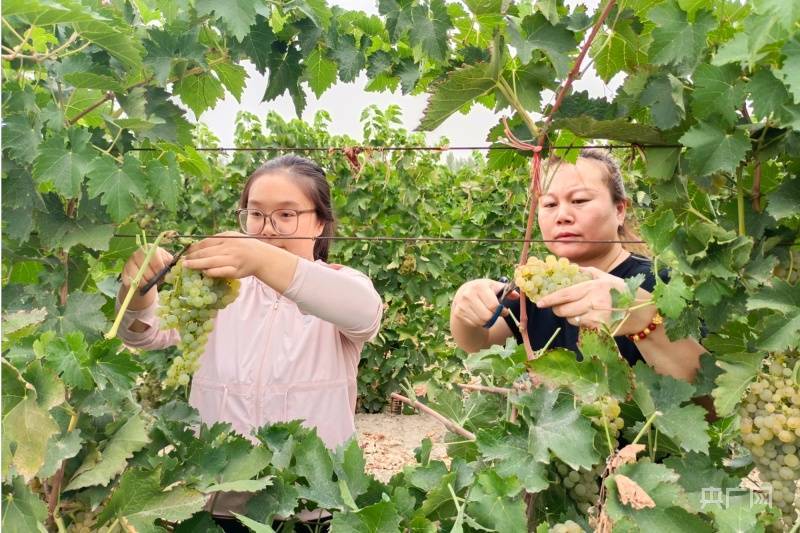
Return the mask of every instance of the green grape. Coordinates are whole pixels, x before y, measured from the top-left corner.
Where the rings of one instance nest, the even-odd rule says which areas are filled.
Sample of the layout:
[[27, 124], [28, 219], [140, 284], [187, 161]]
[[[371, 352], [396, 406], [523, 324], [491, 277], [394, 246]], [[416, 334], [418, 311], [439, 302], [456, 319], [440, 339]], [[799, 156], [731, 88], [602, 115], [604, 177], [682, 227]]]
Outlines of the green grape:
[[534, 257], [530, 257], [525, 265], [518, 265], [515, 270], [515, 282], [531, 301], [535, 302], [542, 297], [555, 291], [578, 283], [592, 279], [590, 275], [582, 272], [577, 264], [572, 263], [566, 258], [557, 258], [552, 255], [547, 255], [544, 261]]
[[583, 533], [584, 529], [580, 525], [570, 519], [564, 522], [549, 527], [549, 533]]
[[567, 496], [572, 500], [579, 511], [588, 517], [589, 510], [597, 504], [599, 497], [600, 481], [604, 465], [600, 464], [589, 470], [572, 470], [569, 466], [558, 460], [554, 460], [555, 472], [556, 477], [566, 489]]
[[169, 274], [172, 282], [172, 288], [160, 294], [159, 316], [164, 328], [177, 329], [181, 337], [177, 348], [182, 354], [174, 358], [167, 374], [164, 385], [167, 389], [188, 385], [192, 375], [196, 371], [208, 340], [208, 335], [213, 329], [213, 321], [218, 311], [233, 302], [238, 295], [240, 280], [234, 280], [206, 277], [201, 272], [183, 267], [183, 262], [179, 261]]
[[795, 364], [798, 360], [797, 354], [774, 354], [765, 359], [765, 371], [761, 371], [745, 395], [740, 410], [741, 440], [751, 453], [761, 479], [765, 486], [772, 485], [772, 502], [782, 511], [785, 524], [792, 524], [796, 519], [800, 462], [797, 453], [800, 436], [798, 429], [800, 423], [800, 385], [792, 379]]

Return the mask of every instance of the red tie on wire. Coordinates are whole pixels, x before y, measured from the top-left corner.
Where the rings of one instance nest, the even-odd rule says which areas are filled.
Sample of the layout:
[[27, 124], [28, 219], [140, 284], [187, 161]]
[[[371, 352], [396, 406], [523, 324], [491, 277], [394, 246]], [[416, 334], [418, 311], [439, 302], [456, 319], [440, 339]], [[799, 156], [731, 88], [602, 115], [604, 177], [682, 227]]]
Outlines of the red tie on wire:
[[507, 144], [517, 149], [533, 152], [533, 156], [530, 171], [532, 191], [537, 199], [541, 193], [541, 181], [540, 176], [541, 154], [542, 148], [541, 144], [535, 145], [522, 141], [514, 135], [508, 126], [506, 118], [503, 118], [504, 129], [507, 140]]

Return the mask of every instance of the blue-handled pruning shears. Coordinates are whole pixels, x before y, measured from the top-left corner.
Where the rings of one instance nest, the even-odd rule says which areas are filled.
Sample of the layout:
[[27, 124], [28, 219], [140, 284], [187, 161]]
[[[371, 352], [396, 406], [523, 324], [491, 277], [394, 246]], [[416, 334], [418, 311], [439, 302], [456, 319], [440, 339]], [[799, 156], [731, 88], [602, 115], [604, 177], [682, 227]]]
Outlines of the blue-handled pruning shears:
[[506, 299], [509, 294], [517, 288], [517, 287], [514, 281], [509, 281], [507, 277], [502, 277], [498, 280], [505, 284], [501, 292], [497, 294], [499, 304], [491, 317], [482, 327], [488, 329], [492, 327], [500, 316], [503, 310], [509, 305], [510, 301]]

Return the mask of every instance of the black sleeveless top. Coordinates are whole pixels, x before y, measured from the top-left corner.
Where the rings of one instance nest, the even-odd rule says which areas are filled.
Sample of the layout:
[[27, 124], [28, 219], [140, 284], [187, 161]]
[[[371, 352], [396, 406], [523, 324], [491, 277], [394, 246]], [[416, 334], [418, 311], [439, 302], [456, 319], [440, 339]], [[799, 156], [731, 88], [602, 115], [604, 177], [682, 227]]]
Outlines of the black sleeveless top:
[[[557, 328], [561, 328], [549, 348], [565, 348], [576, 352], [580, 361], [580, 352], [577, 346], [579, 328], [571, 324], [564, 318], [556, 316], [550, 308], [540, 309], [527, 299], [528, 337], [534, 350], [542, 349]], [[632, 255], [608, 273], [624, 279], [633, 277], [641, 273], [645, 275], [645, 279], [640, 288], [652, 293], [656, 283], [651, 261], [639, 256]], [[635, 344], [625, 336], [617, 336], [615, 340], [623, 357], [632, 365], [643, 359]], [[522, 344], [522, 338], [518, 328], [509, 315], [505, 319], [518, 343]], [[510, 302], [508, 308], [519, 320], [520, 314], [519, 300]], [[668, 276], [666, 271], [659, 274], [662, 279], [666, 280]]]

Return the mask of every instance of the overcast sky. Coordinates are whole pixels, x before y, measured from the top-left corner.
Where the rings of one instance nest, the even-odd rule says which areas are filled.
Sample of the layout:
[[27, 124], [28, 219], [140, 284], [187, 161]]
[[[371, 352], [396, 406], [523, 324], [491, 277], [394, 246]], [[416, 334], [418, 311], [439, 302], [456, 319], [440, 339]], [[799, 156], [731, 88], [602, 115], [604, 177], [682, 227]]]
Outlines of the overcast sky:
[[[353, 83], [337, 83], [325, 92], [319, 100], [306, 86], [307, 104], [302, 117], [305, 121], [311, 121], [318, 110], [327, 110], [331, 117], [330, 131], [335, 134], [345, 134], [362, 141], [360, 118], [362, 110], [371, 104], [384, 108], [393, 103], [400, 106], [405, 127], [410, 130], [415, 129], [421, 118], [428, 96], [424, 94], [414, 96], [404, 95], [400, 92], [368, 92], [363, 89], [368, 82], [364, 73]], [[223, 146], [233, 146], [234, 119], [238, 111], [245, 110], [263, 117], [270, 111], [276, 111], [286, 119], [296, 118], [296, 114], [291, 98], [285, 94], [269, 102], [261, 102], [268, 80], [256, 71], [251, 64], [245, 63], [249, 78], [239, 103], [230, 94], [214, 108], [203, 113], [200, 118], [220, 139]], [[448, 138], [451, 146], [478, 145], [484, 144], [488, 130], [498, 122], [499, 115], [481, 105], [474, 105], [468, 114], [456, 113], [435, 130], [427, 134], [428, 142], [433, 142], [443, 136]], [[613, 96], [620, 81], [615, 79], [607, 86], [591, 70], [574, 84], [575, 90], [587, 90], [593, 96]], [[348, 9], [359, 9], [369, 14], [378, 14], [377, 0], [328, 0], [332, 4], [336, 4]], [[552, 93], [543, 93], [542, 104], [550, 103]], [[597, 5], [596, 1], [585, 2], [591, 13]], [[567, 2], [574, 5], [580, 2]]]

